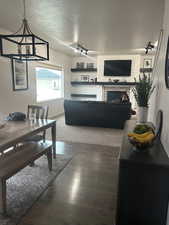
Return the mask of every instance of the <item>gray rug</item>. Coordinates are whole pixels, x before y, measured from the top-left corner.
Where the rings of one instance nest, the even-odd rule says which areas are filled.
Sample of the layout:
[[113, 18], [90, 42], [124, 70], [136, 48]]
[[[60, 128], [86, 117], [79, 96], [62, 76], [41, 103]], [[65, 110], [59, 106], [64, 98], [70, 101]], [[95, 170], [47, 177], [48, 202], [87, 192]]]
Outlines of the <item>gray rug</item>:
[[72, 158], [61, 155], [57, 155], [57, 159], [53, 161], [53, 168], [52, 172], [49, 172], [47, 162], [46, 156], [41, 157], [36, 163], [35, 167], [27, 167], [18, 173], [7, 181], [7, 210], [8, 216], [6, 217], [0, 216], [0, 225], [16, 225], [22, 217], [27, 211], [36, 201], [46, 189], [49, 185], [63, 169], [64, 169], [71, 159]]

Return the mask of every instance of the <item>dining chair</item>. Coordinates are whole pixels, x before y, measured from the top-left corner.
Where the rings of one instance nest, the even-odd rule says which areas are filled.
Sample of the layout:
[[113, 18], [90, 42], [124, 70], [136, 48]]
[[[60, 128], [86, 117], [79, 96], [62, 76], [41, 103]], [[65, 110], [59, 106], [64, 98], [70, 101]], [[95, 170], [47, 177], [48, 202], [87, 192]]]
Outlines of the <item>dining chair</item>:
[[[42, 119], [48, 119], [48, 113], [49, 107], [47, 106], [30, 105], [29, 106], [28, 104], [27, 115], [27, 119], [33, 120]], [[36, 135], [27, 138], [23, 141], [28, 142], [38, 142], [42, 140], [43, 140], [44, 143], [46, 139], [46, 130], [41, 133]], [[35, 164], [33, 161], [30, 165], [32, 168]]]
[[[42, 119], [48, 119], [48, 115], [49, 107], [47, 106], [30, 105], [29, 106], [28, 104], [27, 114], [27, 118], [31, 120]], [[38, 135], [35, 135], [26, 139], [25, 141], [33, 141], [37, 142], [43, 140], [45, 142], [46, 131], [43, 132]]]
[[27, 118], [31, 118], [29, 117], [33, 115], [32, 114], [34, 115], [36, 119], [48, 119], [48, 111], [49, 107], [47, 106], [32, 105], [28, 105], [27, 116]]

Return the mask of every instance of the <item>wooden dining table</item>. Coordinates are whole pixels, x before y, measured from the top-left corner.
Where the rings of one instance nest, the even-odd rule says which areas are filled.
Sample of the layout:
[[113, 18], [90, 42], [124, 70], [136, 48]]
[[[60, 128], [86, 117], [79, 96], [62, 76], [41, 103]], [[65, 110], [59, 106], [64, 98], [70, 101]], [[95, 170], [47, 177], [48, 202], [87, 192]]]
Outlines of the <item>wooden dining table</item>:
[[21, 143], [27, 138], [42, 132], [48, 129], [51, 129], [51, 134], [53, 150], [53, 158], [56, 158], [56, 121], [54, 120], [38, 119], [34, 119], [36, 120], [15, 121], [7, 121], [4, 127], [0, 129], [0, 153], [2, 153], [7, 149], [18, 144], [19, 143]]

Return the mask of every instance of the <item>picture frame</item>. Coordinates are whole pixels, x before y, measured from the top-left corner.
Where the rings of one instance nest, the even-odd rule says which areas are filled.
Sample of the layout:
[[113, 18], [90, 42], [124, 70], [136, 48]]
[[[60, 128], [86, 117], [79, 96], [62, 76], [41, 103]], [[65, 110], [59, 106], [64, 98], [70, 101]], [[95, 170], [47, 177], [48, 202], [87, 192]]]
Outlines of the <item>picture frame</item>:
[[152, 59], [150, 58], [145, 58], [143, 62], [143, 68], [152, 68]]
[[12, 77], [13, 91], [20, 91], [27, 90], [28, 88], [28, 62], [26, 61], [19, 60], [13, 59], [11, 60], [12, 70]]
[[81, 81], [85, 82], [89, 82], [89, 75], [81, 75]]

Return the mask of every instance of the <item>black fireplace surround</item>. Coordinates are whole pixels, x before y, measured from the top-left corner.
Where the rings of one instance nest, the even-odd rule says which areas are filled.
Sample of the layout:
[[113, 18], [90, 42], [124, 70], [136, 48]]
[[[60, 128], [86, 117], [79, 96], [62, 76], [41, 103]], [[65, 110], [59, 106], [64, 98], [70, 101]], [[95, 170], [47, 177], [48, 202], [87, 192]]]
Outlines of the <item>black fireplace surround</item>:
[[123, 95], [126, 95], [126, 92], [124, 91], [107, 91], [107, 101], [109, 102], [113, 102], [120, 103], [121, 99]]
[[125, 122], [125, 121], [129, 119], [131, 115], [131, 103], [124, 104], [122, 103], [113, 103], [98, 101], [81, 101], [65, 100], [64, 102], [65, 118], [65, 122], [68, 126], [69, 125], [92, 126], [110, 128], [123, 129]]

